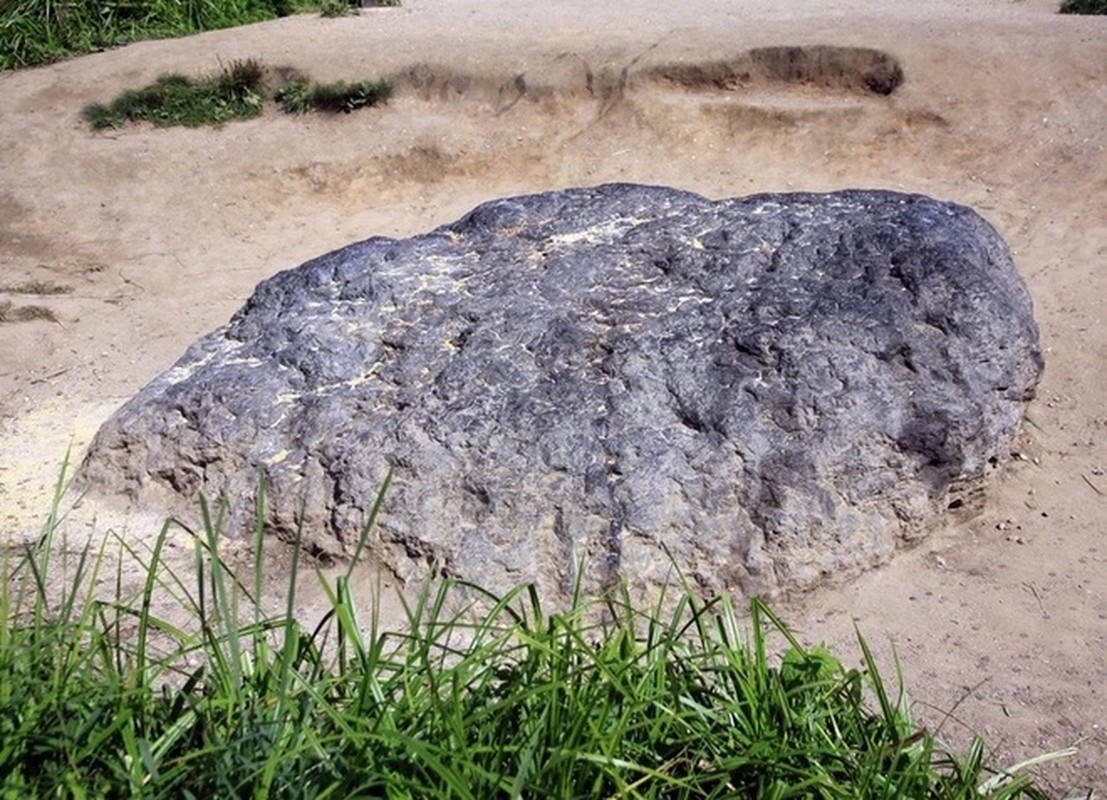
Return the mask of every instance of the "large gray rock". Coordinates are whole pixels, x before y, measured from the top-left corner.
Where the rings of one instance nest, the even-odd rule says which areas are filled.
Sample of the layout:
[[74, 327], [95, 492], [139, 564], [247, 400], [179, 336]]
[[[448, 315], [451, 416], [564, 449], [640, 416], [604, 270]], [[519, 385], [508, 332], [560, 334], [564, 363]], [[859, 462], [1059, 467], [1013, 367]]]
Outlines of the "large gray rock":
[[546, 590], [597, 589], [622, 576], [642, 590], [668, 579], [673, 563], [706, 591], [791, 589], [881, 562], [940, 515], [977, 491], [989, 464], [1003, 458], [1043, 366], [1030, 300], [1003, 241], [985, 221], [966, 208], [921, 197], [884, 192], [772, 195], [718, 201], [666, 188], [611, 185], [501, 200], [482, 205], [456, 223], [405, 241], [371, 238], [266, 280], [228, 324], [195, 343], [178, 363], [117, 412], [98, 433], [79, 476], [86, 485], [164, 501], [226, 491], [236, 524], [246, 523], [260, 473], [268, 488], [267, 523], [287, 539], [301, 518], [308, 548], [318, 554], [348, 554], [389, 469], [396, 474], [371, 549], [402, 578], [422, 573], [429, 564], [497, 590], [533, 578]]

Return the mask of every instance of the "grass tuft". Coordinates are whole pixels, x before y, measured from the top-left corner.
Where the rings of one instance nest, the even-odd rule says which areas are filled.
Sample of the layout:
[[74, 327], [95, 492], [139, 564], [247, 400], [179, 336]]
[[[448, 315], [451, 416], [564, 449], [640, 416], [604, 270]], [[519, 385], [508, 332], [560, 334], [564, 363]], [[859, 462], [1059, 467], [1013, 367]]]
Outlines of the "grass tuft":
[[45, 296], [67, 294], [73, 292], [73, 286], [58, 284], [51, 281], [29, 280], [21, 283], [11, 284], [0, 287], [0, 291], [12, 294], [23, 294]]
[[358, 6], [348, 0], [320, 0], [320, 16], [327, 18], [336, 18], [358, 14]]
[[[128, 122], [147, 121], [159, 126], [181, 125], [195, 127], [257, 116], [263, 109], [266, 81], [266, 68], [255, 59], [234, 60], [216, 75], [195, 79], [178, 74], [161, 75], [155, 83], [143, 88], [122, 93], [111, 104], [93, 103], [85, 107], [82, 115], [94, 130], [117, 128]], [[273, 96], [286, 112], [302, 114], [312, 110], [348, 113], [360, 108], [374, 106], [386, 101], [392, 95], [392, 85], [387, 81], [361, 81], [352, 83], [312, 84], [302, 74], [291, 68], [273, 70], [278, 80], [283, 82]]]
[[86, 120], [94, 129], [117, 128], [128, 122], [146, 121], [158, 126], [180, 125], [194, 127], [253, 117], [261, 113], [265, 90], [264, 69], [255, 59], [233, 61], [216, 75], [195, 79], [178, 74], [165, 74], [147, 87], [122, 93], [109, 105], [94, 103], [86, 106], [83, 113]]
[[256, 104], [264, 94], [265, 86], [265, 70], [261, 62], [255, 59], [232, 60], [213, 80], [214, 86], [220, 94], [237, 102], [252, 103]]
[[1060, 7], [1060, 13], [1071, 14], [1096, 15], [1103, 15], [1107, 14], [1107, 0], [1065, 0]]
[[[201, 524], [194, 529], [167, 520], [149, 554], [118, 540], [125, 555], [143, 560], [146, 577], [140, 589], [127, 594], [118, 566], [112, 575], [107, 543], [74, 548], [62, 539], [61, 479], [40, 540], [24, 554], [0, 549], [0, 795], [17, 796], [521, 798], [926, 798], [931, 799], [1044, 798], [1028, 775], [987, 768], [983, 743], [976, 739], [965, 756], [954, 754], [912, 722], [900, 680], [889, 690], [864, 639], [858, 637], [865, 669], [850, 669], [822, 647], [805, 648], [765, 604], [754, 600], [745, 619], [724, 599], [704, 603], [687, 594], [642, 612], [623, 591], [596, 603], [579, 598], [564, 612], [546, 610], [533, 587], [523, 586], [502, 597], [447, 582], [428, 586], [405, 606], [406, 625], [386, 631], [373, 610], [366, 616], [353, 594], [349, 571], [332, 582], [318, 576], [331, 606], [319, 626], [304, 629], [295, 618], [297, 576], [292, 573], [282, 614], [267, 615], [259, 604], [265, 492], [256, 497], [254, 576], [241, 582], [220, 554], [226, 506], [201, 503]], [[192, 537], [196, 575], [187, 578], [166, 568], [161, 555], [175, 526]], [[165, 597], [188, 612], [190, 623], [178, 626], [152, 612]], [[362, 550], [384, 494], [382, 488], [358, 547]], [[98, 598], [93, 588], [114, 583], [114, 597]]]
[[313, 109], [310, 98], [310, 86], [307, 80], [301, 77], [297, 77], [284, 84], [274, 93], [274, 98], [286, 113], [295, 114], [303, 114]]
[[1, 301], [0, 306], [0, 323], [17, 322], [39, 320], [43, 320], [55, 322], [59, 321], [56, 315], [51, 309], [36, 305], [16, 306], [10, 301]]
[[351, 83], [343, 82], [310, 85], [305, 79], [300, 78], [284, 85], [275, 93], [275, 98], [286, 113], [302, 114], [312, 110], [336, 113], [340, 112], [349, 113], [360, 108], [374, 106], [384, 102], [391, 96], [394, 87], [387, 81], [362, 81]]

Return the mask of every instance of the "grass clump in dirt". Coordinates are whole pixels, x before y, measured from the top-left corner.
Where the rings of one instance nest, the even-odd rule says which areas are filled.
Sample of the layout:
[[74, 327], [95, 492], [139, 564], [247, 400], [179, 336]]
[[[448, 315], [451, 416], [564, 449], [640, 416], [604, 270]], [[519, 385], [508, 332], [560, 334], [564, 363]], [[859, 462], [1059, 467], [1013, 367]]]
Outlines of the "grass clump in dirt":
[[[162, 75], [155, 83], [143, 88], [124, 92], [109, 104], [95, 103], [86, 106], [83, 112], [84, 119], [96, 130], [119, 127], [128, 122], [147, 121], [159, 126], [182, 125], [192, 127], [214, 124], [257, 116], [263, 111], [268, 71], [255, 58], [233, 61], [216, 75], [195, 79], [178, 74]], [[392, 95], [393, 85], [385, 80], [314, 84], [296, 70], [288, 67], [273, 70], [280, 85], [273, 96], [287, 113], [304, 113], [314, 110], [346, 113], [384, 103]]]
[[21, 294], [45, 296], [67, 294], [73, 292], [73, 287], [48, 281], [34, 280], [29, 280], [21, 283], [11, 284], [0, 287], [0, 291], [12, 294]]
[[302, 114], [312, 110], [336, 113], [341, 112], [348, 113], [361, 108], [374, 106], [384, 102], [391, 96], [393, 89], [391, 82], [383, 80], [378, 81], [338, 82], [326, 84], [310, 84], [305, 78], [299, 77], [279, 88], [274, 97], [286, 113]]
[[39, 320], [58, 322], [56, 314], [50, 309], [42, 306], [34, 305], [16, 306], [10, 301], [2, 301], [0, 305], [0, 323], [19, 322]]
[[193, 127], [253, 117], [261, 113], [265, 92], [265, 70], [255, 59], [235, 60], [216, 75], [195, 79], [178, 74], [163, 75], [152, 84], [143, 88], [124, 92], [109, 104], [95, 103], [86, 106], [83, 115], [94, 129], [116, 128], [127, 122], [147, 121], [159, 126], [181, 125]]
[[[146, 564], [143, 586], [130, 596], [107, 564], [107, 545], [74, 547], [63, 541], [56, 500], [39, 541], [24, 554], [0, 550], [0, 785], [4, 796], [82, 796], [560, 798], [1043, 798], [1027, 773], [988, 769], [983, 743], [975, 739], [965, 755], [955, 755], [913, 723], [901, 687], [886, 684], [864, 639], [858, 638], [864, 669], [851, 669], [821, 647], [804, 647], [765, 605], [755, 600], [745, 620], [724, 600], [705, 604], [688, 594], [641, 612], [621, 593], [551, 614], [531, 587], [498, 597], [446, 582], [405, 603], [404, 629], [388, 631], [354, 599], [349, 572], [332, 582], [319, 576], [331, 607], [319, 626], [304, 629], [295, 618], [297, 567], [293, 561], [285, 608], [274, 616], [260, 609], [264, 496], [258, 493], [253, 575], [239, 581], [220, 555], [224, 514], [201, 503], [201, 525], [185, 529], [195, 544], [195, 576], [167, 571], [161, 555], [175, 522], [167, 522], [147, 555], [119, 540], [121, 550]], [[167, 598], [188, 612], [189, 623], [162, 619], [152, 611]], [[115, 584], [114, 596], [96, 597], [95, 586]]]
[[1107, 15], [1107, 0], [1065, 0], [1060, 9], [1060, 13], [1073, 14], [1098, 15]]
[[366, 0], [362, 2], [358, 0], [319, 0], [319, 9], [321, 16], [331, 18], [358, 14], [361, 7], [397, 7], [401, 5], [400, 0]]
[[346, 16], [354, 15], [358, 13], [358, 7], [348, 0], [321, 0], [319, 9], [320, 15], [326, 18], [336, 18]]

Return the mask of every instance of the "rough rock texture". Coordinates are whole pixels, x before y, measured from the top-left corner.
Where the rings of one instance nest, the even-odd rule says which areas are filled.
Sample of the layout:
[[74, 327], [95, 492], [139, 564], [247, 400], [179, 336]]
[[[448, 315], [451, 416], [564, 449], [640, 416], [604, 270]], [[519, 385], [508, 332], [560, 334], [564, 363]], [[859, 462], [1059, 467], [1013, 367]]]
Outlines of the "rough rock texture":
[[268, 483], [268, 523], [287, 538], [302, 517], [308, 546], [317, 553], [348, 553], [390, 467], [395, 478], [371, 547], [378, 558], [403, 578], [422, 573], [433, 559], [445, 571], [499, 589], [532, 578], [547, 589], [600, 588], [621, 575], [643, 590], [670, 577], [673, 562], [706, 591], [772, 592], [879, 563], [941, 513], [978, 490], [988, 465], [1004, 457], [1043, 366], [1030, 300], [1003, 241], [985, 221], [966, 208], [921, 197], [882, 192], [768, 195], [714, 202], [668, 188], [613, 185], [494, 201], [479, 207], [458, 222], [407, 241], [371, 238], [263, 282], [229, 324], [207, 336], [104, 424], [81, 470], [83, 482], [106, 490], [165, 499], [227, 490], [238, 523], [248, 518], [259, 471]]

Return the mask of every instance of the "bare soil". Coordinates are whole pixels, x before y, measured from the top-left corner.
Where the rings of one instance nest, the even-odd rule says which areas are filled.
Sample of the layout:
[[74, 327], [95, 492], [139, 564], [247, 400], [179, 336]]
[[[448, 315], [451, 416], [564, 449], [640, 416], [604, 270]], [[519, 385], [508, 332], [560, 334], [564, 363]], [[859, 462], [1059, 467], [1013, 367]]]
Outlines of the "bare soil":
[[[938, 524], [926, 540], [868, 575], [778, 603], [778, 611], [806, 637], [852, 654], [855, 622], [888, 666], [898, 652], [921, 719], [958, 742], [972, 729], [986, 736], [1001, 764], [1076, 744], [1079, 754], [1039, 771], [1058, 796], [1088, 797], [1107, 790], [1107, 348], [1107, 18], [1059, 16], [1046, 0], [928, 0], [894, 4], [870, 0], [641, 2], [408, 0], [402, 8], [368, 9], [349, 19], [298, 17], [174, 41], [149, 42], [25, 72], [0, 74], [0, 288], [38, 281], [73, 288], [65, 294], [0, 293], [0, 524], [8, 541], [35, 535], [67, 451], [77, 461], [96, 429], [116, 407], [175, 360], [195, 338], [227, 320], [264, 277], [369, 235], [406, 236], [452, 220], [483, 200], [502, 195], [613, 181], [666, 184], [718, 197], [773, 191], [868, 187], [920, 192], [975, 207], [1005, 235], [1034, 297], [1048, 368], [1011, 465], [992, 478], [982, 513]], [[135, 127], [95, 134], [80, 119], [81, 108], [174, 71], [197, 75], [246, 56], [329, 80], [394, 77], [398, 91], [387, 107], [348, 115], [288, 117], [271, 108], [259, 119], [199, 130]], [[871, 91], [861, 56], [834, 61], [844, 78], [787, 73], [744, 55], [756, 48], [792, 47], [870, 48], [899, 63], [905, 80], [891, 95]], [[83, 501], [69, 511], [74, 531], [146, 541], [158, 530], [156, 509], [133, 510]]]

